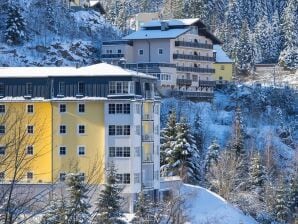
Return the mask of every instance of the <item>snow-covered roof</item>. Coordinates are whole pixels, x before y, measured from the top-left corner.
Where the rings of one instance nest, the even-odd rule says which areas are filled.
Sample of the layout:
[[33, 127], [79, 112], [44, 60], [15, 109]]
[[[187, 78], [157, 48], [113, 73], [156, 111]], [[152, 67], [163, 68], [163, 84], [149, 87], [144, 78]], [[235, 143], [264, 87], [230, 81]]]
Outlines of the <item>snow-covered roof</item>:
[[159, 27], [161, 26], [161, 22], [167, 22], [169, 26], [188, 26], [192, 25], [197, 22], [200, 21], [198, 18], [193, 18], [195, 19], [180, 19], [162, 20], [156, 20], [150, 21], [144, 24], [142, 27], [146, 28], [153, 27]]
[[164, 31], [160, 30], [140, 30], [133, 33], [123, 38], [125, 40], [133, 40], [152, 39], [174, 39], [190, 30], [188, 29], [169, 29]]
[[145, 78], [156, 79], [155, 77], [138, 72], [133, 71], [116, 66], [105, 63], [100, 63], [89, 66], [77, 68], [75, 67], [0, 67], [0, 77], [10, 78], [23, 78], [38, 77], [42, 78], [51, 77], [69, 77], [80, 76], [96, 77], [121, 76], [130, 76], [141, 77]]
[[227, 55], [223, 50], [221, 46], [219, 45], [214, 45], [213, 48], [216, 53], [216, 62], [221, 63], [219, 62], [224, 63], [233, 63], [233, 62]]

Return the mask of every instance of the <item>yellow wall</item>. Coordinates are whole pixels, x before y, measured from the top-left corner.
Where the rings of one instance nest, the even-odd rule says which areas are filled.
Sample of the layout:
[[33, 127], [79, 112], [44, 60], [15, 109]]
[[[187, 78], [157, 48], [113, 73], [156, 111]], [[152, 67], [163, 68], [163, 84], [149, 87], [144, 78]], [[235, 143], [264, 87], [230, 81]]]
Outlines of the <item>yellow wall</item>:
[[[99, 183], [102, 182], [104, 163], [104, 153], [105, 137], [104, 120], [104, 102], [95, 102], [90, 101], [85, 103], [85, 113], [79, 113], [77, 108], [79, 103], [83, 103], [85, 102], [72, 102], [52, 102], [53, 108], [53, 155], [54, 165], [53, 169], [54, 175], [54, 181], [58, 181], [60, 172], [83, 172], [86, 176], [86, 181]], [[86, 135], [77, 135], [77, 125], [81, 124], [86, 126]], [[85, 146], [86, 150], [86, 156], [79, 156], [77, 152], [77, 147], [80, 145]], [[67, 152], [66, 156], [59, 156], [59, 146], [67, 146]], [[64, 136], [59, 134], [59, 126], [62, 124], [67, 126], [67, 132]], [[66, 104], [67, 109], [67, 113], [59, 113], [59, 103]]]
[[[51, 182], [52, 178], [51, 171], [52, 158], [51, 153], [52, 143], [51, 134], [52, 133], [51, 126], [51, 104], [48, 102], [14, 102], [0, 103], [6, 105], [6, 113], [1, 115], [0, 116], [0, 123], [5, 124], [6, 128], [6, 134], [0, 137], [0, 145], [8, 145], [6, 151], [6, 159], [11, 160], [9, 169], [5, 171], [5, 179], [11, 179], [14, 169], [12, 165], [16, 163], [13, 160], [13, 154], [17, 149], [19, 152], [18, 162], [22, 161], [21, 165], [22, 169], [18, 169], [18, 175], [17, 179], [20, 181], [25, 181], [27, 172], [33, 172], [33, 182]], [[34, 149], [34, 156], [26, 155], [26, 147], [29, 145], [33, 145]], [[27, 114], [27, 107], [28, 103], [34, 105], [34, 114]], [[27, 134], [27, 125], [34, 125], [34, 134]], [[5, 167], [0, 167], [1, 171], [8, 165], [3, 166]], [[4, 159], [3, 155], [0, 159]]]
[[[214, 63], [214, 67], [215, 71], [214, 80], [219, 80], [220, 75], [222, 78], [223, 76], [223, 80], [227, 81], [231, 81], [232, 80], [233, 70], [233, 64], [231, 63]], [[221, 69], [222, 66], [224, 66], [224, 70]]]

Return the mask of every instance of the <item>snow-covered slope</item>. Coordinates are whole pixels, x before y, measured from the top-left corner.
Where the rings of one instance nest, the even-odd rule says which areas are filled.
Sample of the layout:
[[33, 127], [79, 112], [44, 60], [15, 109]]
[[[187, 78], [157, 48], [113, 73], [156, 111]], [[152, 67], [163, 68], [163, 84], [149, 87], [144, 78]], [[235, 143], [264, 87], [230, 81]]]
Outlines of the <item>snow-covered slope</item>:
[[192, 224], [249, 224], [253, 224], [258, 223], [254, 219], [248, 216], [244, 215], [241, 211], [234, 207], [225, 200], [218, 195], [204, 188], [196, 186], [184, 184], [182, 187], [182, 192], [188, 195], [187, 200], [187, 205], [186, 203], [187, 210], [186, 212], [190, 219]]

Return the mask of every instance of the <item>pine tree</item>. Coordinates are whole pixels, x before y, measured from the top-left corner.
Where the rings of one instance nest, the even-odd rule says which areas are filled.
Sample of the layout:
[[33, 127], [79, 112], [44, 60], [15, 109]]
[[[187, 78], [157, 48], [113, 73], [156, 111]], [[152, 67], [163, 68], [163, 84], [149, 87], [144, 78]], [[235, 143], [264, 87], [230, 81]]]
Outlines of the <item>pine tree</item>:
[[104, 184], [104, 188], [100, 193], [98, 200], [97, 207], [95, 222], [99, 224], [105, 223], [106, 224], [118, 224], [123, 223], [120, 219], [122, 216], [121, 203], [123, 199], [120, 194], [122, 190], [118, 185], [117, 182], [117, 178], [116, 171], [115, 167], [113, 163], [110, 163], [109, 166], [106, 171], [106, 184]]
[[68, 222], [75, 224], [84, 223], [88, 223], [89, 217], [89, 213], [88, 209], [91, 207], [89, 203], [88, 205], [87, 199], [88, 199], [87, 193], [87, 189], [84, 182], [84, 177], [79, 173], [73, 174], [75, 173], [69, 173], [71, 174], [67, 174], [66, 179], [67, 190], [69, 195], [68, 197], [67, 210], [67, 218]]
[[147, 196], [143, 190], [139, 193], [138, 198], [136, 203], [135, 212], [135, 216], [132, 222], [133, 223], [139, 224], [140, 223], [146, 223], [152, 220], [154, 216], [154, 212], [153, 209], [154, 205], [152, 201], [149, 196], [148, 194]]
[[204, 140], [204, 138], [203, 123], [200, 114], [198, 113], [195, 118], [193, 129], [193, 134], [196, 142], [197, 148], [200, 152], [201, 155], [203, 151]]
[[172, 150], [172, 146], [173, 142], [176, 138], [177, 135], [176, 130], [177, 117], [176, 116], [176, 111], [174, 110], [169, 114], [167, 123], [165, 128], [162, 130], [161, 135], [160, 157], [160, 159], [161, 166], [167, 165], [166, 158], [168, 153]]
[[268, 17], [264, 16], [257, 24], [255, 28], [255, 41], [257, 46], [256, 55], [256, 61], [265, 63], [268, 62], [270, 47], [269, 49], [270, 44], [270, 40], [269, 25]]
[[254, 68], [255, 58], [253, 47], [251, 43], [250, 37], [249, 33], [250, 33], [248, 26], [246, 22], [244, 22], [242, 26], [240, 37], [237, 44], [236, 45], [236, 51], [235, 55], [236, 59], [236, 65], [237, 73], [244, 75], [247, 75], [252, 73]]
[[239, 36], [242, 25], [242, 17], [240, 9], [239, 1], [235, 0], [229, 0], [228, 10], [227, 11], [226, 16], [225, 16], [227, 21], [226, 23], [229, 27], [233, 38], [237, 37]]
[[68, 224], [67, 217], [67, 206], [65, 198], [61, 197], [63, 198], [56, 198], [50, 201], [50, 205], [46, 212], [41, 221], [41, 224], [58, 224], [56, 223], [63, 224]]
[[244, 146], [244, 133], [245, 135], [243, 120], [242, 113], [240, 107], [237, 107], [235, 115], [235, 121], [234, 119], [233, 129], [234, 131], [232, 140], [231, 145], [231, 150], [235, 153], [236, 157], [236, 158], [241, 159], [245, 157], [246, 156], [246, 152]]
[[163, 8], [162, 13], [163, 19], [177, 19], [184, 18], [184, 14], [183, 11], [184, 7], [184, 3], [183, 0], [164, 0], [163, 4]]
[[281, 184], [276, 191], [276, 195], [275, 196], [276, 198], [274, 208], [274, 212], [276, 217], [278, 221], [283, 222], [287, 221], [288, 216], [289, 214], [289, 210], [287, 200], [287, 190], [284, 185], [285, 184]]
[[290, 213], [290, 214], [294, 214], [296, 212], [296, 208], [298, 208], [298, 174], [296, 173], [295, 175], [291, 177], [290, 181], [289, 192], [288, 202], [288, 206], [291, 212]]
[[197, 183], [200, 178], [199, 176], [200, 172], [199, 161], [200, 157], [196, 146], [194, 138], [190, 132], [190, 128], [183, 117], [180, 123], [177, 124], [177, 135], [176, 140], [173, 144], [172, 149], [169, 153], [168, 151], [166, 161], [168, 163], [169, 169], [172, 175], [176, 175], [180, 176], [183, 181], [189, 183]]
[[270, 63], [274, 63], [278, 62], [278, 59], [281, 52], [282, 46], [282, 36], [281, 32], [280, 21], [278, 13], [278, 11], [276, 10], [273, 15], [272, 19], [271, 26], [269, 26], [269, 35], [270, 33], [269, 46], [270, 50], [269, 51], [268, 60]]
[[282, 50], [279, 60], [281, 65], [288, 68], [292, 69], [296, 69], [298, 66], [298, 13], [297, 0], [289, 0], [286, 8], [284, 14], [282, 28], [283, 26], [283, 31], [285, 40], [283, 52]]
[[218, 163], [219, 159], [219, 154], [220, 146], [218, 145], [216, 140], [214, 140], [210, 146], [209, 145], [208, 150], [205, 161], [205, 170], [207, 173], [209, 169], [212, 165], [216, 165]]
[[266, 180], [266, 175], [265, 168], [262, 164], [261, 159], [259, 153], [257, 153], [252, 157], [251, 162], [251, 163], [249, 171], [250, 181], [251, 188], [257, 190], [259, 194], [263, 193]]
[[9, 8], [8, 13], [8, 17], [6, 23], [6, 27], [5, 38], [7, 43], [11, 45], [17, 45], [23, 43], [26, 39], [27, 38], [26, 33], [26, 25], [27, 25], [19, 7], [14, 5], [10, 5]]

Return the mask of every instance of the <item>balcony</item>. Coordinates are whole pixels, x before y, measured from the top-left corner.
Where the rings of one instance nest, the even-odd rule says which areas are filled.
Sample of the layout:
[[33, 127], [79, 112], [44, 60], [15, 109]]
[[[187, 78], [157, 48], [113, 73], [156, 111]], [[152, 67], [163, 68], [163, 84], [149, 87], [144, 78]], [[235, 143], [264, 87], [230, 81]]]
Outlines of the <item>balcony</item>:
[[204, 87], [215, 87], [216, 85], [216, 81], [209, 81], [205, 80], [207, 81], [203, 80], [200, 80], [199, 82], [199, 86]]
[[192, 80], [188, 79], [177, 79], [177, 85], [182, 86], [191, 86], [192, 82]]
[[190, 98], [207, 99], [212, 99], [214, 97], [214, 93], [206, 92], [196, 92], [180, 91], [173, 91], [173, 96], [179, 97]]
[[145, 142], [153, 142], [154, 140], [154, 135], [152, 134], [143, 134], [142, 137], [142, 141]]
[[177, 69], [177, 71], [186, 72], [204, 73], [208, 73], [211, 74], [215, 73], [215, 69], [206, 68], [192, 67], [186, 67], [178, 66]]
[[207, 44], [195, 42], [179, 41], [175, 41], [175, 46], [177, 47], [181, 46], [182, 47], [199, 48], [208, 49], [213, 49], [213, 45], [211, 44]]
[[101, 57], [103, 59], [117, 59], [125, 57], [124, 56], [124, 54], [102, 54]]
[[143, 116], [143, 120], [146, 121], [153, 121], [154, 119], [154, 115], [150, 113], [151, 114], [147, 113], [144, 113]]
[[214, 57], [203, 56], [195, 55], [179, 54], [173, 54], [173, 59], [179, 59], [188, 60], [203, 61], [207, 61], [212, 62], [216, 61], [214, 59]]

